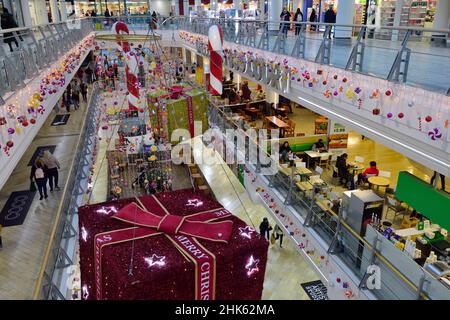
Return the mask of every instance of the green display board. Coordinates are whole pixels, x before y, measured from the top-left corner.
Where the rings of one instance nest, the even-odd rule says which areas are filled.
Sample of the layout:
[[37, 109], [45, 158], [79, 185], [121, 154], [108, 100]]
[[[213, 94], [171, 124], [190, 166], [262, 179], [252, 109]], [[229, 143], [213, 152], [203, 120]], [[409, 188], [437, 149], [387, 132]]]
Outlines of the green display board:
[[434, 189], [432, 185], [407, 172], [403, 171], [399, 173], [396, 191], [396, 197], [410, 206], [429, 219], [433, 223], [438, 224], [445, 229], [450, 230], [450, 195], [442, 191]]

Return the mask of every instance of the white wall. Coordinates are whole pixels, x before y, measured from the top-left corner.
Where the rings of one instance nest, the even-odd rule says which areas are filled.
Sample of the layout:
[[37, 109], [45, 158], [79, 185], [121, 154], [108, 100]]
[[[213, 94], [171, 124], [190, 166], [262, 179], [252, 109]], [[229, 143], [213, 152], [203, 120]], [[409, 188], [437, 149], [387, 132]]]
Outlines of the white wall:
[[151, 0], [150, 3], [150, 10], [151, 12], [155, 11], [158, 13], [163, 16], [168, 16], [170, 12], [171, 2], [170, 0]]

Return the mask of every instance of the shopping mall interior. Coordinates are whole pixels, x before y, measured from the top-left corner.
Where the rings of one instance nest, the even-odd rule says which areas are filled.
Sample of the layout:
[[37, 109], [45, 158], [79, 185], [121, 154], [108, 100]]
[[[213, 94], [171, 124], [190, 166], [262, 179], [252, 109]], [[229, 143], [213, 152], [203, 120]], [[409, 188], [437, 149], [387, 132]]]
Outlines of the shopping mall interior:
[[0, 0], [1, 24], [0, 77], [0, 300], [450, 300], [450, 80], [450, 0], [371, 0], [92, 0]]

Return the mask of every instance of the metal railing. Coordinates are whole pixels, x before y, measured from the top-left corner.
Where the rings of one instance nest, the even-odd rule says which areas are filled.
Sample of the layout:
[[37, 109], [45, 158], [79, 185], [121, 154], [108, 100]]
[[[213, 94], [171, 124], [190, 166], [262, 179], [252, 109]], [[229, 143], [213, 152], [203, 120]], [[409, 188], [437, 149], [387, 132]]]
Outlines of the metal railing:
[[[245, 164], [252, 170], [254, 174], [266, 181], [267, 187], [277, 191], [282, 201], [301, 217], [303, 221], [299, 220], [295, 215], [290, 216], [293, 220], [312, 231], [328, 245], [327, 252], [337, 256], [353, 273], [360, 282], [360, 288], [364, 289], [368, 275], [366, 271], [368, 265], [377, 265], [384, 270], [388, 271], [390, 275], [381, 278], [381, 289], [371, 291], [377, 299], [430, 299], [419, 283], [414, 283], [398, 269], [393, 265], [380, 253], [376, 243], [369, 243], [360, 235], [355, 232], [345, 221], [342, 216], [342, 211], [334, 212], [324, 206], [324, 193], [331, 190], [332, 186], [328, 185], [314, 185], [304, 177], [295, 172], [295, 165], [290, 168], [288, 173], [280, 171], [274, 175], [264, 175], [258, 172], [262, 164]], [[248, 140], [248, 144], [254, 144], [254, 148], [249, 147], [249, 150], [256, 150], [260, 152], [260, 144], [243, 131], [252, 128], [243, 121], [233, 121], [233, 113], [226, 106], [210, 104], [209, 112], [210, 126], [219, 128], [225, 136], [227, 129], [241, 130]], [[300, 181], [311, 186], [303, 190], [295, 185]], [[300, 242], [294, 235], [288, 235], [296, 244]], [[270, 155], [267, 150], [263, 151], [269, 159]], [[234, 144], [233, 141], [228, 141], [224, 139], [225, 143]], [[383, 281], [383, 279], [390, 279], [390, 281]]]
[[0, 44], [0, 105], [3, 104], [6, 95], [24, 87], [28, 81], [37, 76], [63, 55], [64, 55], [80, 41], [92, 31], [92, 24], [89, 20], [83, 19], [64, 22], [32, 26], [32, 27], [1, 30], [0, 33], [2, 40]]
[[95, 82], [92, 87], [78, 141], [75, 149], [73, 153], [74, 157], [71, 163], [70, 170], [63, 191], [60, 204], [52, 227], [48, 244], [45, 251], [39, 275], [35, 287], [33, 295], [33, 299], [56, 300], [66, 300], [66, 288], [67, 273], [66, 268], [73, 264], [73, 260], [78, 239], [78, 207], [83, 205], [83, 199], [88, 181], [95, 141], [97, 139], [99, 106], [100, 103], [98, 82]]

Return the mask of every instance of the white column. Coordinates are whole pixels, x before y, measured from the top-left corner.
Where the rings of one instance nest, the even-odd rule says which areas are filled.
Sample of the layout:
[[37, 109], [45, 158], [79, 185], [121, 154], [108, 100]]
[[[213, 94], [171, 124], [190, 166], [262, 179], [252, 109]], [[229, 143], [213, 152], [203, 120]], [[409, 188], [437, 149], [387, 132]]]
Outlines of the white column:
[[[355, 10], [354, 7], [354, 0], [339, 0], [337, 8], [336, 24], [353, 24], [353, 19]], [[343, 27], [335, 26], [335, 39], [350, 39], [352, 32], [352, 27]]]
[[[283, 9], [281, 0], [268, 0], [268, 20], [274, 20], [279, 21], [280, 19], [280, 15]], [[269, 24], [269, 30], [274, 31], [278, 31], [279, 29], [280, 23], [271, 23], [273, 24]]]
[[[395, 12], [393, 26], [396, 27], [400, 26], [402, 9], [404, 0], [397, 0], [395, 3]], [[397, 41], [398, 39], [398, 34], [399, 34], [398, 30], [393, 30], [391, 40], [393, 41]]]
[[60, 22], [60, 17], [59, 13], [57, 0], [50, 0], [50, 5], [52, 20], [53, 23]]
[[67, 11], [66, 4], [65, 0], [60, 0], [59, 2], [61, 17], [61, 21], [67, 21]]
[[26, 0], [20, 0], [22, 11], [24, 23], [24, 26], [27, 27], [32, 26], [32, 22], [31, 15], [30, 7], [28, 2], [30, 1]]
[[264, 87], [264, 89], [266, 93], [266, 101], [269, 103], [275, 103], [277, 106], [278, 102], [279, 96], [276, 92], [271, 90], [266, 87]]
[[45, 0], [34, 0], [35, 15], [36, 23], [37, 24], [45, 24], [49, 23]]
[[447, 29], [449, 28], [450, 20], [450, 1], [448, 0], [438, 0], [437, 3], [436, 7], [436, 11], [433, 23], [433, 28], [436, 29]]
[[217, 9], [217, 4], [218, 0], [211, 0], [210, 2], [210, 6], [211, 10], [216, 11]]

